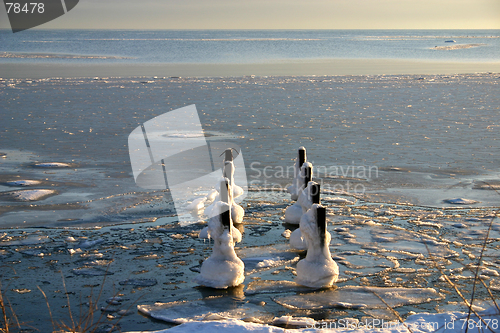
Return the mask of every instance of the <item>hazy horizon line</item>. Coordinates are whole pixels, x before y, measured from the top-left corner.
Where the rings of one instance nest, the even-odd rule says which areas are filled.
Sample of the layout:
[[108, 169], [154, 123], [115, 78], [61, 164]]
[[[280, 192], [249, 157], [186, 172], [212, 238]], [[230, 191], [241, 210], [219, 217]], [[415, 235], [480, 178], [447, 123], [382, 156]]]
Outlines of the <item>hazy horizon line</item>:
[[[500, 28], [344, 28], [346, 29], [338, 28], [302, 28], [298, 29], [290, 28], [269, 28], [265, 29], [261, 28], [189, 28], [179, 28], [175, 29], [163, 28], [154, 29], [150, 28], [139, 29], [129, 28], [32, 28], [31, 31], [50, 30], [105, 30], [142, 31], [146, 30], [151, 31], [208, 31], [206, 30], [215, 31], [298, 31], [311, 30], [334, 31], [339, 31], [374, 30], [460, 30], [464, 31], [479, 30], [495, 30], [500, 31]], [[0, 30], [7, 30], [11, 31], [11, 28], [0, 28]]]

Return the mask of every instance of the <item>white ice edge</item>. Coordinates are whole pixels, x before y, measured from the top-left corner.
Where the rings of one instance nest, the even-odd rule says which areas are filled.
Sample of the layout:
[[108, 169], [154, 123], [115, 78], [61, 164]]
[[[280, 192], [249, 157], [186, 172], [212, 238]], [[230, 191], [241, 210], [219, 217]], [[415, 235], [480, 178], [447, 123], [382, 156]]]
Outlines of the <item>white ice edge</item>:
[[[290, 322], [304, 325], [307, 327], [293, 330], [295, 332], [330, 332], [341, 333], [345, 332], [354, 333], [369, 333], [373, 332], [384, 333], [405, 333], [409, 332], [408, 327], [414, 333], [465, 333], [466, 323], [472, 324], [476, 323], [479, 328], [478, 319], [475, 315], [472, 315], [467, 323], [467, 314], [460, 312], [446, 312], [444, 313], [420, 313], [409, 316], [403, 323], [378, 320], [365, 322], [361, 321], [347, 321], [339, 322], [336, 328], [328, 322], [314, 321], [307, 321], [302, 318], [289, 318]], [[193, 332], [218, 333], [225, 332], [290, 332], [290, 330], [266, 324], [252, 323], [234, 319], [199, 322], [196, 321], [187, 322], [169, 329], [154, 331], [131, 331], [125, 333], [160, 333]], [[498, 332], [498, 327], [500, 319], [500, 312], [494, 306], [478, 314], [487, 322], [496, 327], [488, 330], [484, 330], [484, 332]], [[283, 322], [286, 318], [281, 317], [275, 319], [277, 323]]]

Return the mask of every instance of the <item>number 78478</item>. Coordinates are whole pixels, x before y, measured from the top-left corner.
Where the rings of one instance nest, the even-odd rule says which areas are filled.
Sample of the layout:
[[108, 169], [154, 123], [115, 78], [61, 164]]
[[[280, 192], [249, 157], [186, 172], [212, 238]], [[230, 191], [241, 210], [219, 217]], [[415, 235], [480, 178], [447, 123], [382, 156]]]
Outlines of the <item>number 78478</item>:
[[40, 13], [40, 14], [44, 13], [45, 8], [44, 7], [44, 3], [26, 3], [22, 6], [21, 7], [21, 3], [5, 3], [7, 7], [8, 5], [7, 11], [8, 15], [11, 11], [12, 9], [13, 13], [18, 14], [22, 12], [25, 13]]

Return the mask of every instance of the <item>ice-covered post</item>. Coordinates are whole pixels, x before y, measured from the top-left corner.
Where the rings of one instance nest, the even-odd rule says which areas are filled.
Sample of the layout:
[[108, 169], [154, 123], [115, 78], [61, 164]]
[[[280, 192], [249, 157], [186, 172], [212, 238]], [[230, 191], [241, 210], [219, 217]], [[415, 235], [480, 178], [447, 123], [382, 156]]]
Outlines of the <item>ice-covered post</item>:
[[211, 256], [204, 261], [200, 269], [200, 274], [193, 280], [200, 285], [220, 289], [241, 285], [245, 279], [244, 272], [244, 263], [237, 256], [234, 250], [234, 235], [239, 232], [233, 230], [230, 209], [230, 205], [219, 200], [215, 205], [216, 215], [209, 219], [208, 224], [208, 233], [214, 241], [213, 250]]
[[296, 271], [297, 275], [295, 281], [298, 284], [310, 287], [317, 288], [331, 287], [337, 281], [339, 273], [338, 266], [331, 257], [329, 247], [331, 236], [327, 230], [326, 213], [326, 208], [318, 204], [314, 204], [307, 213], [302, 216], [300, 223], [300, 228], [302, 235], [306, 238], [308, 247], [306, 257], [298, 262]]
[[300, 190], [300, 186], [302, 167], [304, 163], [306, 163], [307, 158], [306, 153], [306, 149], [303, 147], [299, 147], [298, 151], [294, 166], [294, 178], [291, 185], [287, 187], [287, 190], [291, 195], [292, 200], [297, 200], [298, 195], [301, 189]]
[[[314, 181], [310, 181], [305, 189], [301, 191], [301, 192], [297, 200], [293, 205], [288, 207], [285, 211], [285, 217], [284, 221], [288, 223], [299, 224], [303, 215], [315, 204], [320, 204], [320, 185]], [[308, 247], [306, 238], [302, 236], [301, 228], [296, 228], [290, 236], [290, 246], [295, 249], [302, 250], [306, 250]]]

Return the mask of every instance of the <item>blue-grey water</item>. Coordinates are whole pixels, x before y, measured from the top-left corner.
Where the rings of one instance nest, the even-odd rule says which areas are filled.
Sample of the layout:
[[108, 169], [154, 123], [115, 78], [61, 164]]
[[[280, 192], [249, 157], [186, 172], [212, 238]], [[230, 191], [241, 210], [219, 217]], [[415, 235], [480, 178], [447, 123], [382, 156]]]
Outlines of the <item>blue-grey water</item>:
[[[30, 62], [109, 63], [258, 63], [297, 60], [338, 59], [406, 59], [452, 61], [472, 61], [481, 62], [498, 61], [500, 52], [500, 30], [201, 30], [183, 30], [179, 31], [163, 30], [40, 30], [32, 29], [15, 34], [8, 30], [0, 30], [0, 62]], [[445, 48], [458, 45], [466, 47], [449, 50]]]

